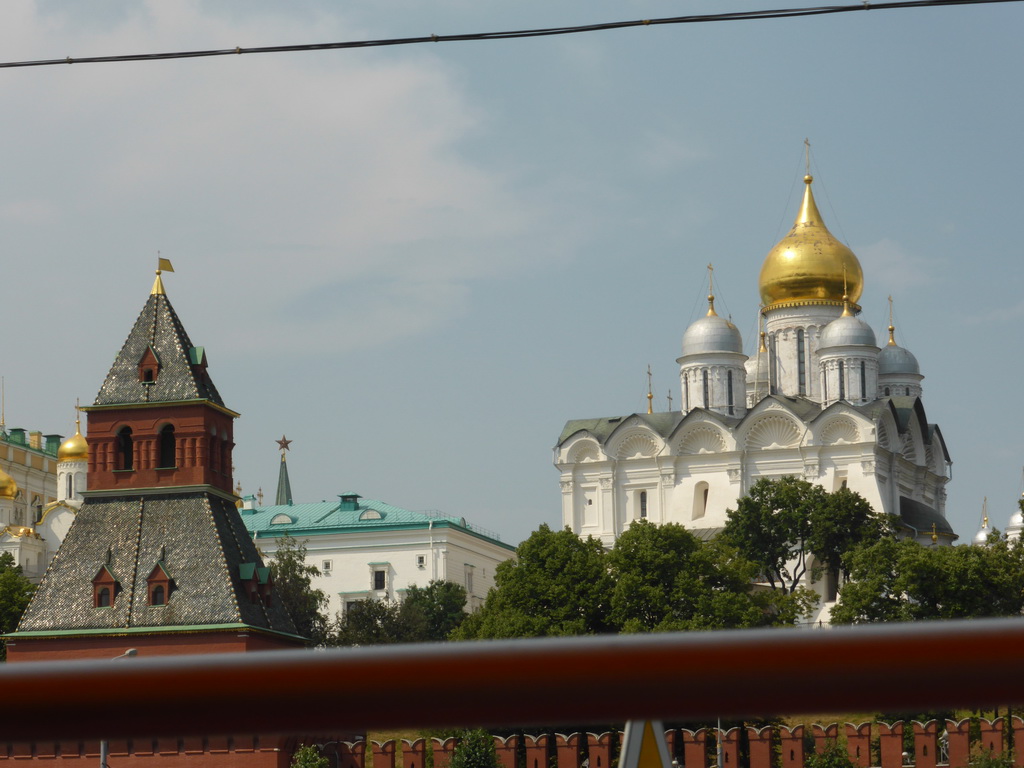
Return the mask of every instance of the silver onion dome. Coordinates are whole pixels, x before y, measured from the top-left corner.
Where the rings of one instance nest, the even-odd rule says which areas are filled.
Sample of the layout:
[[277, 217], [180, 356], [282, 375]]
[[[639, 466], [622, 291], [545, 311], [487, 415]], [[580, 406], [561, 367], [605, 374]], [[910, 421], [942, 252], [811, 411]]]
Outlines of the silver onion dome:
[[859, 318], [850, 314], [845, 314], [831, 322], [823, 329], [820, 339], [819, 348], [855, 345], [866, 346], [876, 346], [876, 337], [870, 326]]
[[682, 353], [684, 357], [690, 355], [717, 352], [725, 352], [742, 353], [742, 341], [740, 333], [734, 324], [726, 319], [719, 316], [715, 312], [713, 304], [713, 297], [709, 297], [710, 303], [708, 314], [691, 324], [685, 332], [682, 341]]

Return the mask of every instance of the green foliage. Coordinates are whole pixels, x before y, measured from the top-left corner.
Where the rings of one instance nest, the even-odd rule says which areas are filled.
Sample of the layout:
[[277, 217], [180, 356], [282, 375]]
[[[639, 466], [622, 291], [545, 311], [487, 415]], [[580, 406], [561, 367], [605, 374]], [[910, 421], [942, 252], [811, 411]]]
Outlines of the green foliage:
[[338, 620], [329, 641], [333, 645], [350, 646], [437, 641], [445, 640], [465, 619], [466, 590], [462, 586], [451, 582], [437, 580], [422, 588], [415, 586], [410, 587], [404, 601], [400, 603], [370, 598], [350, 604], [345, 615]]
[[464, 731], [459, 738], [449, 763], [449, 768], [499, 768], [499, 763], [496, 752], [493, 738], [488, 731], [481, 729]]
[[499, 564], [495, 572], [495, 584], [480, 611], [468, 618], [452, 636], [456, 639], [475, 639], [595, 634], [612, 630], [607, 618], [612, 586], [600, 542], [590, 537], [582, 539], [567, 529], [552, 531], [547, 525], [543, 525], [517, 548], [516, 558]]
[[948, 547], [924, 546], [912, 540], [895, 541], [884, 540], [862, 547], [849, 555], [851, 581], [840, 590], [839, 603], [832, 611], [832, 622], [846, 624], [895, 621], [1011, 616], [1020, 615], [1024, 609], [1024, 542], [1011, 542], [993, 537], [987, 546], [968, 546]]
[[327, 639], [328, 623], [324, 614], [328, 601], [324, 591], [312, 588], [312, 579], [321, 575], [319, 569], [307, 563], [305, 542], [299, 541], [286, 533], [279, 541], [278, 548], [268, 563], [273, 576], [274, 592], [291, 617], [299, 634], [308, 639], [311, 645], [323, 645]]
[[[747, 495], [738, 501], [736, 510], [730, 510], [721, 538], [758, 566], [761, 578], [775, 589], [795, 594], [812, 564], [812, 556], [837, 578], [846, 570], [844, 556], [862, 543], [892, 536], [889, 520], [874, 513], [869, 504], [857, 494], [845, 488], [830, 494], [820, 486], [788, 476], [776, 479], [763, 478], [754, 484]], [[811, 571], [812, 579], [821, 575]]]
[[989, 750], [984, 749], [983, 745], [979, 743], [972, 746], [968, 763], [969, 768], [1014, 768], [1014, 763], [1013, 754], [1009, 751], [1005, 751], [1000, 754], [996, 754]]
[[466, 589], [460, 584], [443, 580], [433, 580], [426, 587], [410, 586], [401, 607], [406, 621], [419, 624], [420, 628], [415, 634], [418, 641], [441, 641], [447, 639], [466, 617], [465, 608], [467, 597]]
[[655, 525], [644, 520], [634, 522], [607, 553], [594, 538], [581, 539], [568, 529], [554, 532], [544, 525], [519, 547], [516, 560], [500, 564], [496, 572], [496, 582], [481, 610], [467, 618], [452, 637], [462, 639], [732, 628], [790, 624], [810, 609], [815, 597], [804, 588], [784, 593], [751, 588], [760, 569], [722, 541], [702, 542], [678, 524]]
[[300, 745], [293, 755], [291, 763], [291, 768], [329, 768], [329, 759], [322, 755], [318, 747], [314, 745]]
[[827, 740], [821, 752], [810, 752], [805, 758], [804, 764], [806, 768], [856, 768], [845, 747], [834, 740]]
[[[36, 587], [23, 575], [21, 567], [15, 564], [14, 556], [8, 552], [0, 554], [0, 633], [7, 633], [15, 631], [22, 615], [28, 605]], [[6, 657], [6, 648], [0, 643], [0, 660]]]
[[766, 592], [751, 590], [751, 583], [757, 575], [757, 567], [722, 542], [702, 542], [678, 524], [655, 525], [647, 521], [637, 521], [624, 531], [606, 557], [614, 585], [611, 598], [610, 624], [622, 632], [669, 631], [749, 627], [770, 625], [791, 612], [783, 609], [783, 603], [796, 603], [804, 595], [783, 597], [780, 601]]

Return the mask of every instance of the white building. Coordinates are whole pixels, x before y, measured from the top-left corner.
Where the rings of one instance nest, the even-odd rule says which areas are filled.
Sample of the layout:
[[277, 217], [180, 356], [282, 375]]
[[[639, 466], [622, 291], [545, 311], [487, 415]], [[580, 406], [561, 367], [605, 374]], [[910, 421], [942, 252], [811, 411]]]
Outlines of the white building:
[[410, 585], [425, 587], [432, 580], [448, 580], [467, 588], [467, 611], [480, 607], [493, 584], [496, 565], [514, 556], [515, 548], [498, 540], [497, 535], [467, 523], [466, 519], [406, 510], [377, 500], [362, 499], [357, 493], [345, 493], [335, 502], [256, 507], [251, 498], [245, 499], [240, 510], [245, 525], [265, 557], [272, 556], [285, 533], [306, 544], [307, 562], [322, 571], [312, 585], [328, 594], [330, 615], [344, 611], [347, 604], [370, 597], [382, 600], [401, 601]]
[[85, 490], [88, 452], [86, 441], [78, 429], [75, 435], [62, 442], [60, 435], [44, 435], [19, 429], [0, 432], [0, 552], [9, 552], [26, 577], [35, 582], [40, 579], [68, 530], [83, 499], [81, 492]]
[[554, 462], [561, 475], [563, 523], [579, 535], [594, 535], [608, 547], [634, 519], [679, 523], [707, 538], [725, 526], [727, 510], [760, 478], [792, 475], [834, 490], [846, 486], [865, 497], [877, 512], [898, 515], [904, 534], [926, 543], [951, 544], [956, 537], [944, 514], [950, 459], [939, 428], [928, 421], [922, 402], [922, 376], [915, 356], [896, 344], [891, 323], [888, 342], [880, 348], [872, 329], [858, 317], [863, 274], [856, 256], [827, 230], [816, 207], [808, 175], [803, 201], [792, 230], [766, 255], [759, 280], [764, 328], [757, 352], [745, 355], [738, 329], [716, 313], [710, 294], [708, 313], [684, 331], [680, 364], [681, 410], [567, 422], [554, 449]]

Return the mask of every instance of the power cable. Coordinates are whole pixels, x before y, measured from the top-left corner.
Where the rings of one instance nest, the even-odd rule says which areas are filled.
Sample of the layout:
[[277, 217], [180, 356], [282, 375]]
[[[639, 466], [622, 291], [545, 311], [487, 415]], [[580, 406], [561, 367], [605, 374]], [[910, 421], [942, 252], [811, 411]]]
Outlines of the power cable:
[[509, 31], [448, 35], [432, 34], [428, 36], [325, 43], [169, 52], [158, 53], [64, 58], [27, 61], [0, 62], [0, 68], [16, 68], [76, 64], [115, 63], [224, 56], [248, 54], [334, 50], [432, 43], [499, 40], [564, 35], [645, 26], [787, 18], [825, 15], [870, 10], [885, 10], [1017, 2], [1023, 0], [906, 0], [895, 2], [874, 2], [864, 0], [856, 5], [814, 7], [695, 15], [583, 25]]

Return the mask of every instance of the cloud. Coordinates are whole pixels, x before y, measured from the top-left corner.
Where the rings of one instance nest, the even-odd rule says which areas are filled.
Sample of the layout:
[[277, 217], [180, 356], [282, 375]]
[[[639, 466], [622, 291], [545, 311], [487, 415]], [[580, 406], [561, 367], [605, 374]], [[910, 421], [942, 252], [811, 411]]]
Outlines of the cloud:
[[[178, 281], [190, 272], [189, 289], [202, 301], [223, 301], [223, 285], [233, 285], [244, 304], [261, 308], [249, 319], [251, 335], [267, 341], [316, 335], [317, 313], [293, 311], [326, 294], [373, 295], [354, 323], [321, 341], [342, 348], [424, 333], [459, 316], [474, 281], [493, 279], [524, 264], [516, 241], [535, 234], [548, 211], [515, 186], [515, 179], [497, 158], [471, 161], [459, 148], [482, 129], [480, 116], [449, 66], [426, 49], [357, 56], [341, 51], [105, 65], [86, 65], [25, 71], [0, 83], [8, 113], [22, 117], [2, 130], [9, 146], [25, 146], [16, 175], [27, 183], [0, 192], [0, 215], [37, 227], [38, 238], [53, 238], [48, 250], [103, 261], [105, 269], [87, 278], [96, 281], [137, 271], [140, 257], [161, 250], [176, 263]], [[2, 12], [7, 58], [36, 58], [208, 48], [356, 38], [363, 35], [338, 11], [292, 16], [271, 5], [233, 18], [202, 2], [107, 4], [104, 25], [87, 23], [80, 11], [16, 1]]]
[[909, 288], [915, 288], [933, 283], [942, 269], [942, 265], [905, 250], [900, 244], [886, 237], [879, 241], [870, 245], [857, 246], [853, 249], [861, 263], [865, 274], [870, 276], [874, 291], [893, 294]]

